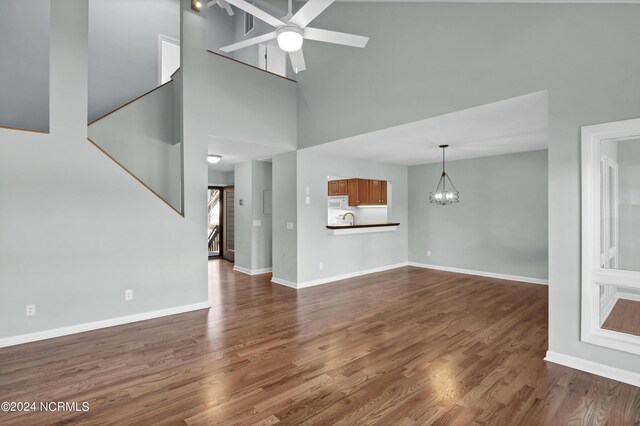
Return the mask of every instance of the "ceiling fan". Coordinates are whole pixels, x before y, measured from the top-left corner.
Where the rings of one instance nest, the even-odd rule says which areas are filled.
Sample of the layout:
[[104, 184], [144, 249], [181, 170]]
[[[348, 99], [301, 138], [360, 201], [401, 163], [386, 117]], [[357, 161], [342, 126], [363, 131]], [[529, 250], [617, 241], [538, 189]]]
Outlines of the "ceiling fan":
[[306, 69], [303, 53], [301, 49], [304, 39], [312, 40], [362, 48], [367, 44], [369, 38], [362, 36], [310, 27], [306, 26], [336, 0], [310, 0], [296, 13], [292, 14], [292, 0], [288, 2], [288, 14], [279, 19], [273, 16], [245, 0], [224, 0], [229, 4], [233, 5], [276, 28], [275, 31], [259, 36], [228, 45], [219, 49], [225, 52], [230, 52], [268, 41], [276, 39], [279, 47], [288, 54], [293, 70], [297, 73]]

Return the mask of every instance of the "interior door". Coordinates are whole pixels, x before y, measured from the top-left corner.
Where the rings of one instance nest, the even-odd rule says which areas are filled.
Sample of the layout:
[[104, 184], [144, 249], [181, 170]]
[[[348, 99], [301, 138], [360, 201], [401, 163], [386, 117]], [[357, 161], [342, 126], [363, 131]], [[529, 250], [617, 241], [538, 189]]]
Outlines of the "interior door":
[[285, 52], [281, 50], [275, 41], [272, 42], [260, 44], [258, 50], [259, 54], [258, 63], [260, 68], [265, 70], [282, 76], [287, 78], [287, 56]]
[[223, 244], [222, 257], [230, 261], [234, 261], [234, 187], [226, 187], [223, 191]]

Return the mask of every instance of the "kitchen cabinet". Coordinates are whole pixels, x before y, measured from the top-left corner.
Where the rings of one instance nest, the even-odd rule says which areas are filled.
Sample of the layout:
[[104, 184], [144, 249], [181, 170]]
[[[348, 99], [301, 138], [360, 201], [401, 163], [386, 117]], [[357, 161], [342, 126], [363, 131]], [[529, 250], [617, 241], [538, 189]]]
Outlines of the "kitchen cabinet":
[[331, 196], [337, 196], [339, 191], [338, 181], [329, 181], [328, 184], [328, 195]]
[[369, 196], [368, 205], [387, 205], [387, 182], [379, 180], [369, 180]]
[[349, 204], [350, 206], [367, 205], [369, 204], [369, 181], [365, 179], [350, 179], [348, 182], [348, 188]]
[[333, 180], [328, 182], [328, 196], [337, 196], [348, 195], [348, 180]]
[[347, 180], [334, 180], [328, 182], [328, 196], [336, 196], [347, 195], [349, 199], [349, 206], [370, 205], [387, 205], [387, 182], [382, 180], [356, 179], [349, 179]]

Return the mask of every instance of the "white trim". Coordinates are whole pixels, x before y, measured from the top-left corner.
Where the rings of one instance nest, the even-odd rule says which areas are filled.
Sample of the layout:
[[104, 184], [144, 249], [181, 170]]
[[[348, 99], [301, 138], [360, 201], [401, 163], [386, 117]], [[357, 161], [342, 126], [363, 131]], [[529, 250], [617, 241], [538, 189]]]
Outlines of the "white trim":
[[116, 326], [157, 318], [205, 309], [209, 309], [211, 305], [207, 301], [199, 303], [169, 308], [153, 311], [107, 319], [69, 326], [4, 338], [0, 338], [0, 348], [59, 337], [69, 335], [105, 328]]
[[286, 280], [274, 277], [272, 277], [271, 282], [275, 284], [281, 285], [295, 289], [297, 289], [298, 288], [296, 283]]
[[271, 267], [267, 268], [257, 269], [250, 269], [234, 265], [234, 266], [233, 270], [247, 275], [256, 275], [269, 273], [273, 272]]
[[505, 274], [481, 271], [464, 269], [460, 268], [436, 265], [427, 264], [415, 262], [409, 262], [409, 266], [445, 271], [492, 278], [516, 281], [535, 284], [548, 285], [548, 280], [546, 279], [518, 276]]
[[640, 301], [640, 294], [634, 293], [629, 293], [619, 289], [617, 289], [616, 294], [616, 300], [622, 299], [626, 300], [635, 301]]
[[393, 264], [354, 272], [350, 273], [342, 274], [324, 278], [297, 283], [297, 287], [298, 289], [310, 287], [329, 283], [374, 273], [395, 269], [402, 267], [408, 266], [408, 262], [403, 262], [401, 263]]
[[636, 373], [610, 366], [559, 353], [551, 351], [547, 351], [545, 361], [550, 362], [572, 368], [614, 380], [629, 384], [635, 386], [640, 387], [640, 373]]

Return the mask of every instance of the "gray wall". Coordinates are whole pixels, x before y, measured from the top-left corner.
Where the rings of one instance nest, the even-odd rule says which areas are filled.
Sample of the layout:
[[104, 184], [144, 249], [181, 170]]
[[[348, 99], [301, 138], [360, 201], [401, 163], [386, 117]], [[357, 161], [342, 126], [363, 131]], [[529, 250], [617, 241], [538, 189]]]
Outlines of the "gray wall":
[[[428, 193], [436, 189], [442, 168], [441, 163], [409, 167], [409, 260], [413, 262], [534, 278], [548, 279], [548, 229], [547, 150], [465, 160], [448, 162], [446, 168], [461, 197], [460, 204], [445, 206], [428, 203]], [[431, 250], [431, 256], [427, 257], [427, 250]]]
[[260, 226], [253, 226], [252, 239], [252, 256], [251, 269], [263, 269], [272, 267], [272, 163], [263, 161], [251, 161], [252, 173], [252, 203], [253, 213], [252, 220], [260, 220]]
[[[297, 267], [299, 283], [406, 262], [408, 258], [408, 167], [345, 158], [323, 154], [311, 149], [297, 151], [297, 174], [298, 256]], [[389, 221], [401, 223], [397, 231], [392, 232], [346, 235], [327, 235], [327, 176], [339, 176], [386, 180], [391, 188], [391, 201], [389, 205]], [[307, 186], [310, 190], [311, 203], [306, 206], [305, 199]], [[319, 262], [324, 262], [324, 270], [319, 269]]]
[[[251, 270], [271, 268], [272, 264], [271, 252], [272, 238], [272, 215], [265, 215], [263, 209], [263, 202], [264, 192], [268, 190], [267, 195], [271, 197], [272, 181], [272, 167], [271, 163], [260, 161], [247, 161], [236, 165], [235, 170], [235, 198], [236, 202], [234, 215], [235, 225], [235, 263], [238, 267]], [[260, 225], [253, 225], [256, 220], [260, 221]]]
[[640, 271], [640, 247], [638, 243], [640, 239], [640, 139], [617, 141], [618, 162], [619, 208], [619, 268], [629, 270]]
[[[272, 177], [273, 187], [273, 216], [272, 227], [273, 243], [272, 247], [273, 265], [273, 277], [293, 283], [297, 283], [297, 154], [295, 151], [275, 156], [272, 161], [273, 167]], [[292, 230], [287, 230], [287, 222], [294, 224]]]
[[[203, 121], [202, 106], [197, 101], [208, 78], [188, 74], [184, 84], [185, 107], [184, 185], [185, 217], [179, 215], [131, 177], [87, 141], [87, 2], [83, 0], [55, 0], [51, 7], [51, 134], [45, 135], [0, 129], [0, 236], [0, 338], [168, 308], [207, 302], [206, 179], [206, 136], [193, 122]], [[188, 47], [185, 62], [193, 67], [204, 44], [205, 22], [190, 14], [186, 0], [185, 17], [189, 21], [184, 40]], [[37, 316], [25, 317], [25, 304], [37, 304]], [[124, 302], [124, 289], [134, 289], [134, 301]]]
[[234, 184], [234, 171], [225, 172], [221, 171], [213, 170], [211, 166], [209, 166], [208, 171], [208, 182], [210, 185], [231, 186]]
[[21, 0], [2, 0], [0, 4], [0, 71], [0, 126], [6, 126], [32, 130], [49, 131], [49, 54], [50, 0], [25, 1]]
[[208, 113], [203, 123], [207, 128], [207, 136], [230, 140], [282, 147], [286, 149], [295, 149], [297, 145], [296, 132], [296, 83], [272, 74], [261, 71], [221, 56], [205, 52], [202, 72], [209, 74], [210, 82], [203, 89], [202, 96], [210, 102], [205, 109]]
[[640, 4], [547, 4], [387, 3], [335, 3], [314, 21], [314, 26], [347, 30], [372, 37], [366, 49], [352, 49], [320, 43], [305, 44], [308, 70], [298, 75], [298, 133], [300, 146], [312, 145], [545, 89], [549, 90], [550, 115], [549, 172], [549, 350], [640, 373], [640, 356], [621, 352], [580, 342], [580, 126], [640, 117], [640, 51], [636, 47], [640, 41]]
[[88, 120], [92, 121], [159, 85], [158, 69], [159, 53], [159, 34], [180, 40], [180, 13], [179, 0], [89, 0], [89, 103]]
[[175, 139], [174, 128], [178, 121], [173, 118], [178, 114], [175, 95], [181, 96], [173, 89], [180, 84], [171, 82], [117, 111], [90, 125], [88, 129], [88, 137], [133, 174], [157, 193], [177, 210], [182, 212], [181, 197], [182, 164], [180, 143]]
[[235, 265], [241, 268], [252, 269], [252, 243], [253, 221], [252, 173], [251, 161], [246, 161], [235, 165], [235, 176], [234, 180], [235, 196], [234, 218], [235, 230], [234, 240], [235, 252], [234, 257]]

